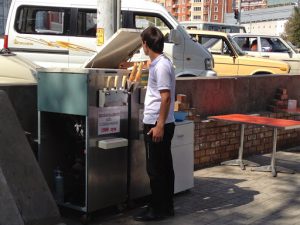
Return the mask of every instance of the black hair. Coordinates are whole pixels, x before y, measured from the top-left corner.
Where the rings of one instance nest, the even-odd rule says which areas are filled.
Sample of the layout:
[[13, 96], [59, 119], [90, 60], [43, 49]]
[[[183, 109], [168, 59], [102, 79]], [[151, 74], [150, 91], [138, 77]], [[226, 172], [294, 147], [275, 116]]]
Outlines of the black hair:
[[164, 48], [164, 36], [161, 31], [157, 28], [153, 26], [150, 26], [144, 30], [141, 34], [142, 41], [147, 44], [148, 47], [154, 52], [158, 53], [162, 53]]

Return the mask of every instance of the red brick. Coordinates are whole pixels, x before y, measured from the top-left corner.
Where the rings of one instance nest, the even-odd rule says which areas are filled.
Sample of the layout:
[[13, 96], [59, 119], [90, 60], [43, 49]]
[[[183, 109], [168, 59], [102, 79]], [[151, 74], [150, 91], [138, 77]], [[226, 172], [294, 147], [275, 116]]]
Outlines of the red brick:
[[223, 140], [221, 140], [220, 144], [221, 146], [228, 145], [230, 141], [227, 139]]
[[269, 132], [265, 132], [264, 136], [265, 134], [265, 137], [272, 137], [273, 136], [273, 132], [271, 131], [267, 131]]
[[278, 88], [276, 91], [277, 94], [287, 94], [287, 89], [285, 88]]
[[256, 135], [254, 133], [253, 135], [249, 135], [247, 136], [247, 140], [252, 140], [256, 139]]
[[227, 146], [226, 147], [226, 151], [231, 151], [235, 150], [235, 146], [233, 145], [229, 145]]
[[217, 140], [220, 140], [225, 139], [225, 135], [226, 137], [225, 133], [220, 133], [222, 134], [217, 134]]
[[257, 140], [253, 140], [253, 145], [257, 146], [261, 144], [261, 143], [260, 139], [255, 139]]
[[222, 153], [226, 152], [226, 147], [225, 146], [221, 146], [216, 149], [220, 152], [218, 153]]
[[194, 156], [195, 158], [199, 158], [200, 156], [200, 152], [202, 151], [194, 151]]
[[214, 141], [216, 142], [211, 142], [211, 147], [215, 148], [213, 147], [219, 147], [220, 145], [220, 141]]
[[215, 161], [219, 161], [221, 157], [221, 155], [220, 154], [216, 154], [211, 156], [211, 160]]
[[201, 157], [199, 160], [199, 163], [209, 162], [211, 158], [209, 157], [211, 156], [203, 156], [205, 157]]
[[237, 138], [231, 138], [230, 140], [230, 144], [235, 144], [240, 142], [241, 141]]
[[208, 134], [208, 130], [206, 129], [200, 129], [199, 132], [199, 136], [204, 136]]
[[229, 133], [225, 133], [226, 138], [232, 138], [236, 136], [235, 132], [227, 132]]
[[221, 154], [220, 157], [222, 160], [226, 160], [230, 158], [230, 154], [227, 152], [225, 152]]
[[222, 131], [220, 132], [228, 132], [229, 131], [229, 127], [227, 126], [223, 127], [222, 126], [220, 130]]
[[216, 153], [215, 149], [207, 149], [206, 151], [206, 155], [212, 155]]
[[244, 143], [244, 147], [248, 148], [252, 146], [252, 141], [248, 141]]
[[207, 141], [214, 141], [218, 138], [217, 137], [214, 133], [214, 135], [208, 135], [207, 137]]
[[205, 142], [207, 139], [207, 137], [205, 136], [201, 136], [197, 138], [201, 144], [202, 143]]
[[251, 135], [253, 133], [253, 129], [245, 129], [244, 134], [245, 135]]
[[231, 130], [237, 131], [235, 130], [240, 130], [240, 125], [238, 124], [234, 124], [232, 125], [231, 126]]
[[253, 133], [257, 134], [257, 133], [261, 132], [261, 128], [259, 127], [257, 127], [253, 129]]
[[206, 154], [205, 150], [201, 150], [200, 153], [200, 157], [206, 156], [204, 155]]
[[264, 133], [259, 133], [258, 135], [257, 133], [257, 138], [264, 138], [265, 137]]
[[199, 148], [201, 150], [206, 149], [210, 146], [207, 146], [210, 144], [206, 143], [200, 143]]

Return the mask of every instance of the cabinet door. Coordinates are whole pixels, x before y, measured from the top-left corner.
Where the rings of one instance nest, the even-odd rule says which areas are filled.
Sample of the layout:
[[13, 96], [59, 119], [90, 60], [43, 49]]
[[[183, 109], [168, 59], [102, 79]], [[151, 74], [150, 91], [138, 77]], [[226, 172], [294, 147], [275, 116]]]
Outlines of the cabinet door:
[[189, 144], [173, 147], [172, 148], [173, 164], [174, 168], [175, 178], [174, 193], [176, 193], [192, 188], [194, 185], [193, 171], [194, 169], [194, 156], [193, 151], [194, 146], [192, 142], [191, 144]]
[[194, 142], [194, 123], [186, 123], [188, 124], [184, 124], [176, 125], [175, 128], [174, 135], [172, 141], [172, 147], [180, 146], [192, 143]]

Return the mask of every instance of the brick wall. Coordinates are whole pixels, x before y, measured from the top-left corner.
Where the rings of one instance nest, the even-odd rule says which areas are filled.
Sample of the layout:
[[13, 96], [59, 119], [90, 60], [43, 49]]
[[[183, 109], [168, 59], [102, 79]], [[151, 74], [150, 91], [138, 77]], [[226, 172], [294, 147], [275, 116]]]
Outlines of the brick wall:
[[[198, 116], [195, 120], [194, 164], [195, 169], [216, 165], [223, 161], [231, 159], [237, 158], [240, 141], [240, 125], [238, 124], [229, 123], [205, 120], [200, 119]], [[272, 151], [273, 133], [273, 129], [270, 128], [252, 125], [245, 125], [244, 150], [244, 156], [250, 156], [248, 155], [268, 153]], [[296, 130], [287, 130], [289, 131], [278, 130], [277, 149], [281, 149], [290, 147], [300, 145], [300, 129]], [[300, 116], [293, 116], [283, 113], [276, 113], [264, 112], [259, 114], [262, 116], [277, 118], [300, 120]]]
[[[274, 75], [260, 76], [200, 78], [177, 78], [176, 83], [176, 94], [183, 94], [187, 95], [187, 103], [194, 108], [201, 117], [196, 118], [195, 123], [195, 146], [194, 150], [195, 156], [195, 169], [215, 165], [225, 160], [237, 158], [240, 139], [240, 125], [205, 120], [209, 116], [234, 113], [242, 113], [246, 114], [264, 112], [259, 115], [281, 118], [286, 118], [300, 120], [300, 116], [291, 116], [281, 113], [277, 113], [265, 112], [274, 98], [278, 88], [286, 88], [289, 98], [298, 100], [298, 107], [300, 107], [300, 75], [286, 75], [282, 76]], [[264, 128], [257, 126], [249, 125], [245, 127], [244, 152], [244, 156], [271, 152], [272, 148], [272, 129], [268, 128]], [[282, 131], [278, 130], [278, 149], [281, 149], [300, 145], [300, 129], [298, 130]]]

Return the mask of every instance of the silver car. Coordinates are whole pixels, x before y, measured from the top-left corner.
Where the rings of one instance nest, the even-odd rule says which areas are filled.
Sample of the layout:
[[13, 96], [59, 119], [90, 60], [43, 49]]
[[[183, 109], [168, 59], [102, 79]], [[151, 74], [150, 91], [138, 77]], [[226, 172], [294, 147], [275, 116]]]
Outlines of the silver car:
[[297, 50], [290, 44], [278, 36], [265, 35], [259, 34], [247, 34], [236, 33], [232, 34], [229, 34], [233, 39], [240, 47], [244, 51], [250, 55], [266, 58], [285, 61], [291, 66], [290, 74], [296, 74], [300, 75], [300, 54], [298, 50]]

